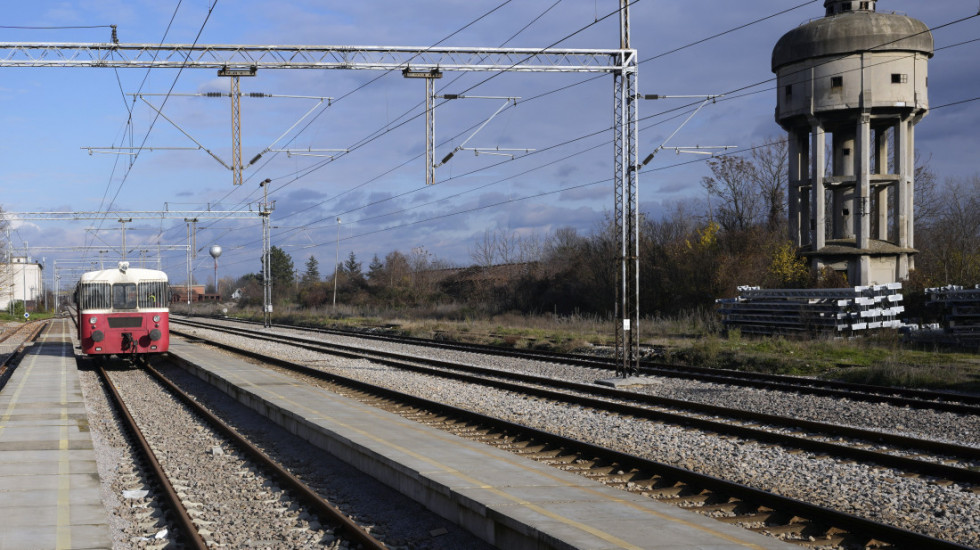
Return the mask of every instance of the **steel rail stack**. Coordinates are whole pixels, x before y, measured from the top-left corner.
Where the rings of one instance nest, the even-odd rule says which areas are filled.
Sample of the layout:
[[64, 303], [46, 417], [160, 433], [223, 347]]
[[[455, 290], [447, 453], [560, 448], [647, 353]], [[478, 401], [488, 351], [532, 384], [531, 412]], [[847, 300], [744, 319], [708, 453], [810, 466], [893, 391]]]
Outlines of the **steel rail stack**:
[[739, 297], [728, 299], [719, 299], [719, 312], [724, 315], [724, 324], [728, 330], [739, 329], [742, 333], [768, 335], [788, 333], [815, 332], [828, 332], [844, 335], [860, 331], [885, 328], [899, 328], [902, 324], [898, 316], [904, 312], [900, 283], [834, 289], [764, 289], [748, 286], [739, 287]]
[[965, 289], [961, 286], [948, 285], [943, 287], [927, 288], [925, 292], [929, 297], [928, 306], [939, 309], [945, 335], [956, 345], [974, 347], [980, 346], [980, 285], [976, 285], [973, 289]]

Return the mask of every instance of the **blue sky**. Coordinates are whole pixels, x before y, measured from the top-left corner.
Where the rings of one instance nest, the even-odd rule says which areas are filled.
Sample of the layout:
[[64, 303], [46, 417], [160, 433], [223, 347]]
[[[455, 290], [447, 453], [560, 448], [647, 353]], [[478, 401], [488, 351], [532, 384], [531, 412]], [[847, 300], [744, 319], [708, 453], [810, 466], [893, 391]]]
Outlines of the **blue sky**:
[[[245, 185], [234, 188], [231, 173], [203, 151], [144, 151], [128, 169], [126, 157], [89, 153], [82, 148], [127, 144], [128, 137], [155, 147], [194, 146], [187, 137], [129, 94], [228, 91], [228, 83], [212, 70], [74, 69], [5, 69], [0, 85], [0, 171], [3, 187], [0, 204], [5, 211], [104, 211], [112, 198], [112, 210], [159, 210], [242, 209], [261, 200], [259, 182], [270, 177], [270, 200], [275, 200], [273, 243], [286, 249], [300, 270], [310, 254], [318, 258], [323, 275], [332, 271], [340, 217], [340, 256], [353, 252], [366, 266], [372, 256], [421, 247], [441, 259], [465, 265], [485, 230], [522, 235], [544, 235], [566, 225], [588, 234], [612, 208], [612, 147], [608, 130], [612, 119], [612, 79], [578, 75], [508, 74], [479, 85], [488, 74], [447, 74], [438, 84], [438, 92], [524, 98], [495, 118], [467, 146], [536, 149], [536, 153], [504, 163], [500, 157], [461, 152], [437, 171], [437, 186], [424, 188], [422, 82], [365, 71], [265, 71], [242, 81], [242, 91], [339, 98], [282, 140], [291, 148], [350, 148], [379, 133], [384, 133], [329, 164], [321, 158], [269, 155], [245, 173]], [[216, 0], [97, 0], [58, 2], [42, 0], [5, 7], [4, 26], [117, 26], [120, 42], [226, 44], [431, 45], [618, 48], [618, 18], [595, 22], [619, 7], [614, 0], [365, 0], [361, 2]], [[786, 0], [639, 0], [632, 6], [633, 42], [641, 60], [639, 87], [644, 94], [718, 94], [760, 83], [703, 110], [671, 140], [670, 145], [736, 145], [744, 149], [783, 134], [773, 121], [774, 97], [770, 60], [773, 44], [789, 29], [823, 14], [822, 1]], [[916, 144], [941, 179], [972, 177], [978, 173], [975, 152], [980, 102], [970, 102], [933, 111], [917, 128]], [[45, 259], [49, 281], [54, 259], [63, 268], [99, 259], [97, 250], [57, 250], [42, 247], [119, 247], [119, 225], [110, 213], [107, 221], [15, 223], [10, 242], [18, 253], [29, 243], [31, 256]], [[979, 42], [956, 45], [980, 37], [980, 17], [935, 31], [937, 53], [930, 64], [930, 103], [934, 107], [977, 97]], [[223, 246], [219, 277], [258, 271], [262, 229], [257, 218], [200, 223], [197, 242], [200, 253], [192, 265], [198, 281], [211, 277], [210, 244]], [[700, 181], [709, 171], [694, 155], [660, 154], [640, 177], [641, 211], [657, 216], [680, 201], [704, 198]], [[171, 97], [163, 112], [195, 139], [228, 163], [231, 158], [230, 109], [228, 98]], [[307, 99], [242, 99], [243, 156], [246, 161], [273, 142], [317, 102]], [[128, 223], [127, 245], [142, 248], [178, 282], [187, 278], [183, 252], [157, 251], [156, 243], [186, 245], [186, 225], [180, 219]], [[501, 100], [453, 101], [437, 108], [437, 159], [441, 159], [502, 104]], [[905, 13], [934, 27], [978, 13], [977, 0], [879, 0], [879, 10]], [[658, 114], [683, 105], [683, 99], [641, 103], [641, 159], [671, 134], [684, 118]], [[45, 30], [0, 28], [4, 42], [106, 42], [108, 28]], [[783, 11], [789, 11], [678, 52], [666, 52]], [[159, 108], [164, 98], [149, 98]]]

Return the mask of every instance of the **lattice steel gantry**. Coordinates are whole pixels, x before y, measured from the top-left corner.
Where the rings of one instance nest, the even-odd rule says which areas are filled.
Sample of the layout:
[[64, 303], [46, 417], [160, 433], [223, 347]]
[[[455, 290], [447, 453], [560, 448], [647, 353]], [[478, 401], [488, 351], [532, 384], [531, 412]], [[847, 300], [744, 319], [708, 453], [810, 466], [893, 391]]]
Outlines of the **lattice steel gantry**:
[[258, 70], [312, 69], [450, 72], [522, 72], [605, 73], [614, 75], [614, 167], [616, 224], [620, 239], [616, 316], [618, 326], [616, 337], [620, 376], [636, 373], [638, 357], [639, 286], [638, 251], [637, 75], [638, 65], [636, 52], [630, 48], [629, 0], [620, 0], [620, 49], [496, 48], [426, 48], [374, 46], [226, 45], [83, 43], [0, 43], [0, 67], [179, 68], [204, 68], [254, 73]]

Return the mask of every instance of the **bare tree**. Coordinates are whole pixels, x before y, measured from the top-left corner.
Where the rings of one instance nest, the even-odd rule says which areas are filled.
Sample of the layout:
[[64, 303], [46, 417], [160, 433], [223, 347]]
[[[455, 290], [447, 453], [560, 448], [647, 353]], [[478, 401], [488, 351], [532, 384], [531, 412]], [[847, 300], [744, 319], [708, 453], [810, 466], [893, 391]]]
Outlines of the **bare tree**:
[[937, 177], [931, 168], [931, 155], [924, 160], [917, 149], [914, 156], [915, 165], [914, 174], [914, 196], [915, 220], [917, 224], [929, 225], [935, 222], [943, 206], [943, 198], [940, 191]]
[[721, 226], [728, 231], [747, 229], [759, 219], [761, 202], [755, 176], [755, 169], [752, 163], [741, 158], [730, 156], [723, 156], [707, 161], [713, 177], [704, 177], [701, 182], [709, 195], [720, 199], [721, 203], [717, 208], [717, 219]]
[[752, 150], [752, 160], [753, 176], [756, 181], [762, 196], [767, 228], [773, 232], [777, 231], [785, 224], [786, 201], [788, 178], [788, 163], [787, 140], [778, 138], [767, 138], [762, 146]]
[[918, 268], [931, 273], [933, 278], [944, 284], [960, 284], [971, 285], [980, 282], [980, 218], [980, 176], [975, 176], [970, 180], [948, 180], [940, 196], [940, 207], [934, 223], [924, 226], [923, 231], [928, 246], [920, 246], [921, 256]]
[[496, 234], [487, 229], [484, 232], [482, 239], [475, 244], [470, 250], [470, 256], [475, 265], [485, 268], [491, 268], [497, 261], [497, 249]]

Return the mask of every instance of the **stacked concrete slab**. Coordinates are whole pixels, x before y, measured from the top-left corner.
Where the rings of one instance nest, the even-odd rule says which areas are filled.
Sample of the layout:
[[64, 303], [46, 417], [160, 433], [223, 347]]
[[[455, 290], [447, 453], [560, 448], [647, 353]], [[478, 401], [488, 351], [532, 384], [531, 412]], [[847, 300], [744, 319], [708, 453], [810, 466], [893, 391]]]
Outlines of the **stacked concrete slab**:
[[945, 334], [952, 343], [961, 345], [974, 346], [980, 345], [980, 284], [971, 289], [960, 286], [948, 285], [948, 286], [926, 289], [926, 293], [929, 297], [929, 307], [938, 308]]
[[742, 333], [767, 335], [793, 333], [822, 332], [845, 334], [874, 329], [897, 328], [903, 324], [898, 317], [905, 311], [902, 304], [901, 283], [891, 283], [884, 285], [862, 286], [838, 289], [763, 289], [759, 287], [740, 286], [737, 298], [717, 300], [727, 329], [739, 329]]

